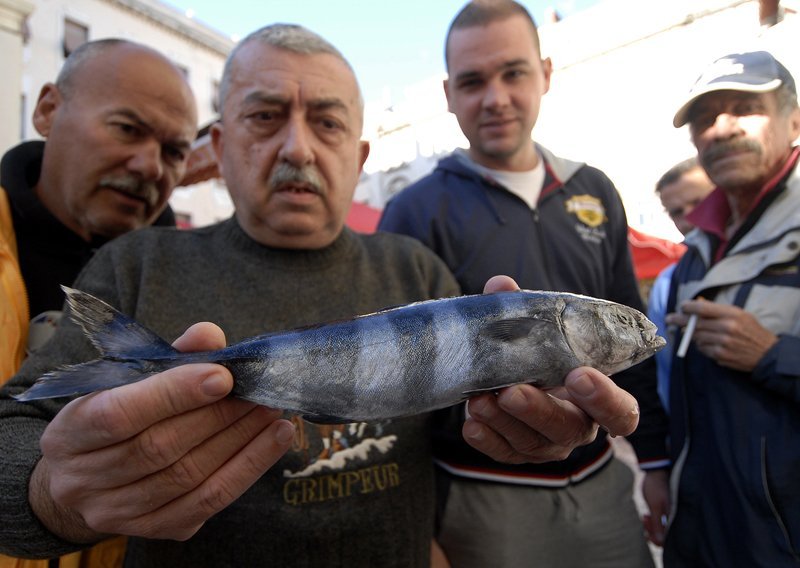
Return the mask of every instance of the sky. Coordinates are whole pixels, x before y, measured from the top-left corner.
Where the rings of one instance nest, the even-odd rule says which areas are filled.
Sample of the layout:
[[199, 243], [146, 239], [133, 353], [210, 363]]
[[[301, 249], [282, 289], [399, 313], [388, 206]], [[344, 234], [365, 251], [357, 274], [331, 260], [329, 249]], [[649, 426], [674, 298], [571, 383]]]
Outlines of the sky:
[[[391, 99], [402, 98], [403, 87], [419, 82], [444, 72], [443, 41], [448, 25], [465, 0], [169, 0], [165, 3], [228, 36], [239, 39], [263, 25], [275, 22], [298, 23], [320, 34], [340, 49], [354, 68], [367, 101], [381, 100], [391, 93]], [[548, 7], [554, 8], [563, 18], [596, 4], [599, 0], [522, 0], [538, 24], [544, 21]]]

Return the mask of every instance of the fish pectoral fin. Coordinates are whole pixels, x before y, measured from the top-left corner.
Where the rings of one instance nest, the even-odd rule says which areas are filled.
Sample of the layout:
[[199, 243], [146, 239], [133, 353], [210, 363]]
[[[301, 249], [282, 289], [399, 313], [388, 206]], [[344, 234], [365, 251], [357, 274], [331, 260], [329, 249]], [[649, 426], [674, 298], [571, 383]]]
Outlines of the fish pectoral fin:
[[533, 331], [544, 326], [550, 327], [556, 324], [555, 321], [539, 318], [522, 317], [518, 318], [512, 318], [495, 321], [485, 324], [480, 333], [492, 339], [509, 342], [529, 337]]
[[301, 417], [306, 421], [318, 424], [348, 424], [353, 422], [355, 420], [338, 417], [320, 414], [302, 414]]

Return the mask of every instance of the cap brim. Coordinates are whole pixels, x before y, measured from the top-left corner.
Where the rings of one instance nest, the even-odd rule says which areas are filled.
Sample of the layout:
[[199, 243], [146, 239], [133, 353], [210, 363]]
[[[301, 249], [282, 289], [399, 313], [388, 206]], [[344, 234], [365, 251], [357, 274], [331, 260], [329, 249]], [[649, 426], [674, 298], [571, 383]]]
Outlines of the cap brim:
[[692, 90], [689, 94], [689, 98], [679, 109], [674, 116], [673, 121], [674, 128], [679, 128], [688, 122], [688, 114], [691, 107], [700, 97], [711, 92], [725, 90], [729, 90], [758, 93], [764, 93], [772, 91], [779, 87], [782, 82], [779, 78], [763, 84], [755, 84], [751, 85], [733, 81], [727, 82], [722, 81], [707, 85], [697, 90]]

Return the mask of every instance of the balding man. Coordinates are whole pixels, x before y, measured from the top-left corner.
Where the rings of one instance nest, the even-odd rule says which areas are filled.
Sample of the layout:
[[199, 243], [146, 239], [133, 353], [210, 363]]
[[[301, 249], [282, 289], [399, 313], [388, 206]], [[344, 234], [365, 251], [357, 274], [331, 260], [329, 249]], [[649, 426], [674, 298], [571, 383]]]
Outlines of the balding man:
[[[34, 126], [46, 141], [27, 141], [7, 151], [0, 165], [0, 358], [0, 384], [9, 378], [18, 368], [26, 354], [34, 351], [49, 339], [60, 318], [64, 297], [59, 285], [70, 285], [100, 245], [122, 234], [147, 225], [174, 225], [174, 216], [167, 206], [168, 198], [185, 171], [190, 146], [196, 131], [197, 117], [195, 99], [181, 71], [165, 57], [149, 47], [125, 40], [109, 39], [85, 43], [66, 60], [55, 83], [47, 83], [41, 90], [33, 116]], [[121, 544], [116, 540], [83, 556], [82, 565], [94, 566], [93, 560], [121, 556]], [[0, 567], [17, 566], [19, 560], [0, 556]], [[32, 560], [23, 565], [33, 568]], [[77, 565], [78, 558], [68, 559]]]
[[85, 43], [67, 59], [55, 83], [43, 86], [33, 114], [34, 127], [47, 140], [25, 142], [5, 153], [0, 166], [0, 325], [0, 383], [17, 369], [27, 350], [36, 349], [50, 334], [41, 332], [57, 323], [64, 297], [59, 285], [70, 285], [99, 246], [123, 233], [151, 224], [174, 224], [174, 217], [167, 207], [167, 199], [183, 175], [197, 123], [196, 103], [182, 72], [164, 56], [149, 47], [125, 40], [108, 39]]

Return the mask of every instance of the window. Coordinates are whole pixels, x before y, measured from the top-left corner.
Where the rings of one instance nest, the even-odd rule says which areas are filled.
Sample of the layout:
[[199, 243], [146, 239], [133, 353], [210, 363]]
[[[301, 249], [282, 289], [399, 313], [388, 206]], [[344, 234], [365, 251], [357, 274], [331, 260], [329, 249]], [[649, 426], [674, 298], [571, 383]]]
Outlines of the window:
[[64, 34], [63, 49], [64, 57], [66, 58], [80, 46], [88, 41], [89, 37], [89, 31], [88, 27], [67, 18], [64, 19]]
[[219, 98], [220, 82], [216, 80], [212, 80], [212, 89], [211, 106], [214, 113], [219, 114], [220, 112], [220, 103]]
[[20, 140], [24, 140], [27, 138], [26, 133], [27, 107], [27, 96], [23, 93], [21, 94], [20, 109]]
[[185, 66], [177, 63], [178, 62], [174, 62], [174, 63], [179, 70], [187, 81], [188, 83], [189, 77], [189, 71], [188, 67]]

